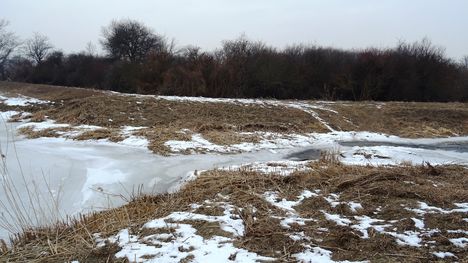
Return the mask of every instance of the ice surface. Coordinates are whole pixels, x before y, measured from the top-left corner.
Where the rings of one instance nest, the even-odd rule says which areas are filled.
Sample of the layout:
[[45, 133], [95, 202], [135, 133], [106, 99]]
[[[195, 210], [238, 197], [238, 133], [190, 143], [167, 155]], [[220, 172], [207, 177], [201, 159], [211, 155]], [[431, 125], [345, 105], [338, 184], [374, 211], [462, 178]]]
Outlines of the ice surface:
[[[27, 187], [35, 189], [42, 194], [41, 199], [43, 204], [57, 204], [58, 210], [33, 220], [35, 224], [40, 224], [53, 222], [51, 216], [63, 217], [89, 211], [114, 207], [125, 203], [133, 193], [137, 193], [141, 185], [144, 193], [160, 193], [165, 192], [175, 187], [189, 175], [196, 171], [233, 166], [256, 161], [262, 162], [282, 160], [291, 150], [273, 152], [267, 151], [230, 155], [217, 155], [211, 154], [162, 157], [151, 153], [144, 145], [145, 141], [132, 138], [127, 141], [116, 143], [101, 141], [75, 141], [62, 138], [41, 138], [31, 140], [15, 136], [18, 123], [3, 123], [0, 127], [0, 142], [2, 154], [6, 156], [5, 160], [8, 168], [8, 179], [17, 186], [20, 199], [24, 200], [26, 213], [32, 214], [40, 209], [29, 206]], [[8, 231], [0, 228], [0, 238], [7, 239]], [[5, 191], [0, 191], [0, 201], [6, 201], [7, 197]], [[54, 126], [55, 123], [40, 124], [41, 128]], [[12, 116], [13, 112], [1, 114], [5, 117]], [[49, 187], [55, 194], [49, 197]], [[8, 219], [14, 222], [14, 217]], [[20, 229], [11, 229], [12, 232]], [[55, 206], [50, 208], [55, 211]]]

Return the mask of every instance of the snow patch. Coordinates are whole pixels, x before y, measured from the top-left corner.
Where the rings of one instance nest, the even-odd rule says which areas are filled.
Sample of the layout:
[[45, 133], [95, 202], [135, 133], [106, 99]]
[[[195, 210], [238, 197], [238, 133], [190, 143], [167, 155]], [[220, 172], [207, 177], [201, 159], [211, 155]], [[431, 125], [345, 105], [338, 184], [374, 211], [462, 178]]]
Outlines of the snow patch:
[[468, 238], [464, 237], [460, 238], [456, 238], [450, 239], [448, 240], [453, 244], [458, 247], [465, 248], [468, 244]]
[[247, 152], [252, 152], [262, 150], [271, 150], [288, 148], [309, 146], [314, 142], [314, 137], [295, 134], [284, 135], [275, 133], [265, 132], [254, 132], [244, 135], [255, 134], [262, 138], [260, 142], [256, 143], [242, 143], [230, 145], [219, 145], [212, 143], [201, 136], [201, 134], [193, 134], [190, 141], [174, 140], [170, 140], [164, 143], [164, 145], [170, 148], [174, 152], [181, 152], [190, 151], [194, 152], [199, 151], [224, 153]]
[[8, 111], [4, 112], [0, 112], [0, 116], [1, 120], [5, 121], [5, 122], [7, 121], [13, 116], [17, 114], [19, 114], [19, 112], [15, 111]]
[[380, 223], [384, 222], [384, 220], [376, 219], [371, 218], [367, 216], [357, 216], [353, 217], [358, 221], [358, 224], [355, 224], [351, 226], [352, 228], [357, 230], [361, 232], [363, 236], [361, 237], [365, 239], [369, 238], [368, 232], [367, 229], [372, 228], [376, 230], [378, 232], [384, 232], [385, 227], [389, 227], [392, 225], [386, 224], [377, 225], [376, 223]]
[[330, 214], [324, 211], [322, 211], [322, 212], [327, 220], [335, 222], [338, 225], [343, 226], [347, 226], [351, 224], [352, 223], [350, 219], [344, 218], [337, 214]]
[[57, 124], [55, 121], [51, 120], [45, 120], [47, 121], [39, 122], [33, 122], [22, 124], [17, 127], [18, 129], [25, 128], [30, 128], [34, 131], [41, 131], [47, 129], [51, 129], [64, 128], [71, 127], [71, 125], [67, 124]]
[[[244, 235], [244, 228], [242, 220], [230, 212], [235, 208], [228, 204], [224, 204], [224, 216], [210, 216], [186, 212], [175, 212], [166, 217], [149, 221], [142, 227], [149, 229], [161, 229], [163, 233], [155, 234], [144, 237], [130, 235], [128, 229], [121, 230], [118, 234], [107, 239], [109, 241], [117, 244], [122, 248], [115, 256], [119, 258], [126, 258], [131, 261], [142, 262], [179, 262], [184, 259], [189, 257], [195, 262], [226, 262], [228, 261], [243, 262], [272, 261], [274, 258], [264, 257], [252, 252], [234, 247], [232, 238], [220, 236], [216, 236], [206, 239], [197, 234], [197, 230], [192, 225], [179, 221], [194, 220], [202, 220], [210, 222], [219, 222], [223, 230], [231, 233], [235, 236]], [[95, 235], [97, 241], [101, 247], [105, 241], [99, 238], [99, 235]]]
[[146, 148], [149, 146], [149, 142], [146, 138], [139, 136], [129, 136], [129, 137], [117, 143], [119, 144], [127, 146], [136, 147]]
[[276, 207], [282, 210], [286, 211], [286, 217], [276, 217], [281, 219], [280, 224], [282, 227], [287, 229], [290, 228], [290, 225], [293, 224], [305, 225], [305, 221], [314, 221], [314, 219], [309, 219], [303, 218], [298, 215], [293, 207], [299, 205], [304, 199], [309, 198], [314, 196], [318, 196], [317, 193], [314, 193], [308, 190], [304, 190], [297, 198], [299, 199], [295, 201], [289, 201], [284, 198], [280, 199], [277, 192], [268, 192], [264, 193], [264, 199], [271, 204]]
[[434, 252], [431, 254], [433, 254], [437, 257], [440, 258], [453, 257], [457, 258], [456, 257], [453, 253], [449, 252]]
[[[312, 247], [308, 245], [307, 245], [305, 250], [302, 252], [294, 254], [293, 255], [299, 262], [310, 263], [308, 262], [321, 263], [332, 263], [336, 262], [351, 263], [352, 261], [335, 261], [331, 259], [332, 252], [328, 250], [318, 247]], [[368, 262], [366, 261], [353, 261], [355, 262]]]
[[292, 207], [296, 206], [302, 202], [305, 198], [309, 198], [315, 196], [317, 196], [317, 194], [312, 192], [308, 190], [304, 190], [298, 197], [298, 200], [294, 201], [289, 201], [284, 198], [280, 199], [277, 193], [275, 192], [268, 192], [264, 193], [264, 197], [266, 201], [275, 206], [283, 210], [291, 212], [295, 212], [294, 208]]
[[436, 213], [448, 214], [451, 213], [468, 213], [468, 203], [454, 203], [455, 206], [460, 207], [458, 208], [448, 210], [434, 206], [431, 206], [424, 202], [418, 201], [418, 204], [419, 208], [405, 208], [408, 210], [416, 213], [420, 215], [423, 215], [427, 213], [431, 214]]
[[361, 204], [356, 202], [351, 201], [347, 203], [350, 208], [351, 211], [355, 213], [356, 213], [358, 209], [363, 209], [362, 205]]
[[7, 97], [0, 95], [0, 100], [5, 104], [9, 106], [26, 106], [34, 104], [42, 104], [51, 103], [48, 101], [40, 100], [38, 99], [24, 96], [16, 97]]
[[415, 227], [419, 229], [423, 229], [425, 228], [425, 224], [424, 224], [423, 220], [422, 220], [415, 218], [411, 218], [415, 224]]
[[410, 231], [406, 231], [403, 233], [387, 232], [383, 232], [396, 238], [397, 238], [397, 243], [401, 245], [405, 245], [409, 246], [420, 247], [422, 239], [419, 237], [419, 233], [418, 232]]
[[288, 161], [280, 161], [260, 162], [256, 162], [245, 164], [240, 165], [236, 165], [220, 168], [220, 170], [231, 171], [245, 170], [250, 171], [254, 171], [266, 174], [278, 174], [284, 176], [288, 176], [297, 171], [306, 171], [312, 169], [307, 166], [308, 161], [292, 161], [286, 160]]

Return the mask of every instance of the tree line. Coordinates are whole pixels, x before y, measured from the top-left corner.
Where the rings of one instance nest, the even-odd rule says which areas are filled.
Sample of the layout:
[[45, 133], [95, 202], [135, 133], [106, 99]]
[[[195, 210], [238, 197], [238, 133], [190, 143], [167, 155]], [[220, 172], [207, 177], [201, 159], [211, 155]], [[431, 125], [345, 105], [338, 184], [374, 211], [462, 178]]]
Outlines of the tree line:
[[180, 48], [142, 23], [132, 20], [118, 20], [103, 28], [101, 43], [105, 55], [98, 55], [94, 46], [90, 43], [84, 52], [68, 54], [55, 50], [47, 37], [37, 33], [29, 39], [21, 41], [11, 32], [7, 31], [8, 23], [0, 19], [0, 78], [4, 80], [67, 86], [74, 86], [132, 93], [168, 95], [245, 98], [308, 99], [345, 100], [416, 101], [468, 101], [468, 56], [458, 62], [448, 58], [442, 49], [426, 39], [413, 43], [401, 42], [392, 48], [370, 48], [359, 50], [348, 50], [310, 45], [294, 45], [280, 50], [259, 41], [253, 41], [244, 36], [231, 40], [223, 41], [219, 49], [208, 52], [194, 46]]

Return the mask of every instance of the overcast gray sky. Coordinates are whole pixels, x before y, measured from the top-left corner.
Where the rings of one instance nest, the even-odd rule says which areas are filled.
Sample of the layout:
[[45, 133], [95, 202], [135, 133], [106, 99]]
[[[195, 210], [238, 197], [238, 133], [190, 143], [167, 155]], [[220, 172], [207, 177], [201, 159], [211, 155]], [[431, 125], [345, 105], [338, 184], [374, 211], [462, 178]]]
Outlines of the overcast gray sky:
[[157, 32], [176, 39], [178, 46], [193, 44], [209, 50], [219, 47], [222, 40], [232, 39], [244, 33], [253, 40], [261, 40], [277, 47], [283, 47], [293, 43], [307, 43], [344, 48], [361, 48], [370, 46], [385, 47], [392, 47], [400, 40], [415, 41], [427, 36], [435, 44], [445, 47], [447, 55], [457, 59], [468, 54], [468, 0], [278, 0], [132, 0], [0, 0], [0, 18], [10, 21], [10, 28], [23, 38], [30, 37], [34, 31], [48, 35], [55, 46], [67, 52], [84, 50], [86, 43], [91, 41], [98, 45], [102, 26], [108, 25], [112, 19], [127, 18], [136, 19], [151, 27]]

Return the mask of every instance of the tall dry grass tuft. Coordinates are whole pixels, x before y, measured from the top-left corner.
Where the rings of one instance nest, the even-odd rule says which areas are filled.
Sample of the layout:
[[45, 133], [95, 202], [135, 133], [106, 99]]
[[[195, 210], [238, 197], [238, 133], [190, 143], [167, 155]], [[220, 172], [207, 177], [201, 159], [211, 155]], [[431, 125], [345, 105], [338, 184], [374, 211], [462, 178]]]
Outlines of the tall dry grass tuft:
[[[36, 227], [50, 224], [50, 223], [63, 221], [63, 217], [60, 211], [60, 204], [61, 188], [57, 189], [52, 189], [49, 181], [44, 173], [42, 173], [39, 181], [28, 179], [23, 168], [14, 143], [14, 133], [6, 122], [2, 117], [2, 121], [6, 135], [6, 142], [2, 145], [0, 144], [0, 185], [2, 192], [0, 196], [0, 227], [10, 234], [10, 239], [13, 239], [15, 234], [23, 232], [27, 232], [34, 236]], [[1, 240], [2, 247], [6, 242]], [[16, 166], [11, 171], [12, 166]]]
[[323, 163], [329, 165], [339, 165], [341, 164], [340, 157], [340, 152], [338, 148], [337, 148], [330, 150], [326, 151], [322, 151], [320, 152], [320, 156], [318, 161], [319, 163]]

